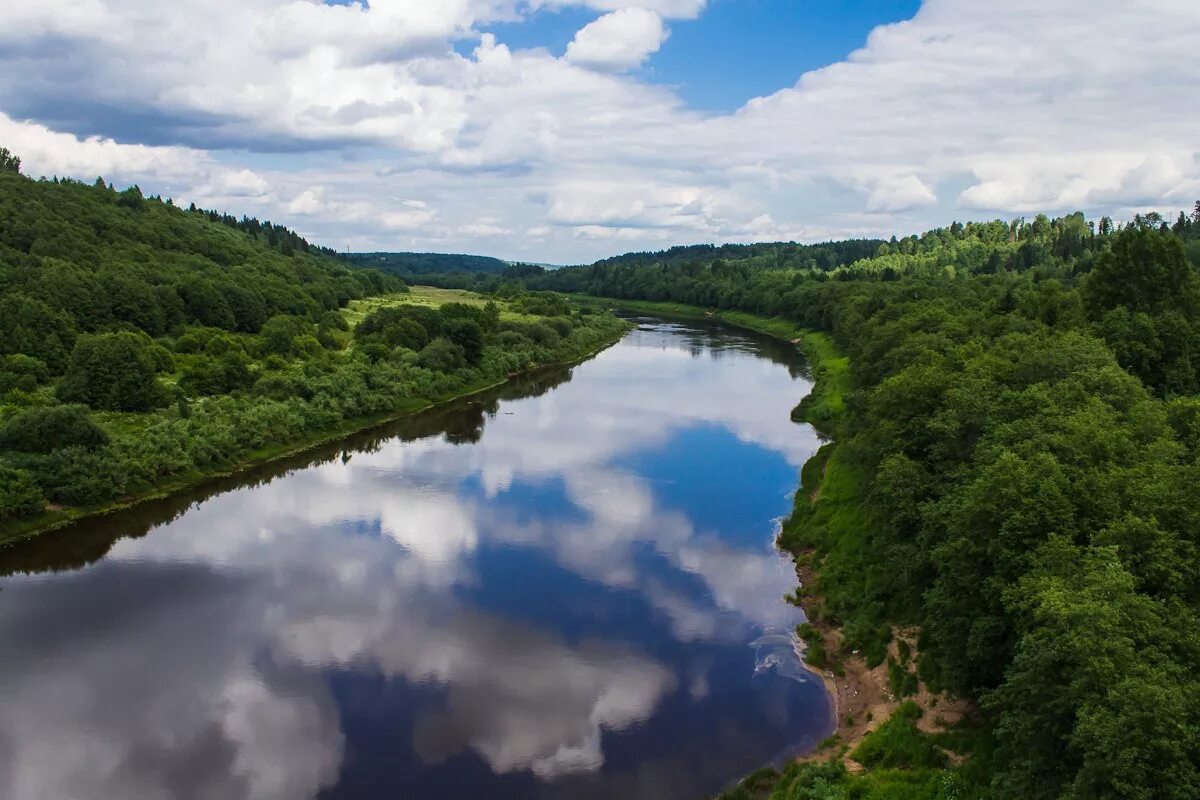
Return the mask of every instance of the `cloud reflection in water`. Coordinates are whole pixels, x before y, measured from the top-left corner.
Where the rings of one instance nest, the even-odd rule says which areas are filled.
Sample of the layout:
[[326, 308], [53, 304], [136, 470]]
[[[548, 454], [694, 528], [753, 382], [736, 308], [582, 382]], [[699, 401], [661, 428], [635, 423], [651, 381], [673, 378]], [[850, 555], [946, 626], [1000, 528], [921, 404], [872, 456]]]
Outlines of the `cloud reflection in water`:
[[[122, 540], [95, 566], [70, 574], [6, 580], [0, 610], [5, 649], [0, 658], [0, 795], [20, 800], [44, 796], [309, 798], [336, 785], [357, 745], [329, 676], [376, 676], [424, 692], [421, 702], [393, 708], [380, 699], [380, 715], [411, 714], [411, 725], [394, 744], [425, 771], [480, 758], [496, 776], [529, 774], [541, 781], [602, 773], [617, 751], [615, 780], [662, 790], [649, 776], [683, 754], [670, 743], [698, 718], [726, 727], [731, 758], [766, 760], [764, 740], [821, 735], [828, 715], [820, 689], [763, 688], [750, 645], [765, 631], [789, 631], [799, 613], [780, 599], [795, 583], [789, 564], [771, 549], [771, 514], [784, 513], [799, 467], [818, 443], [809, 429], [789, 423], [789, 411], [803, 391], [790, 370], [735, 336], [656, 325], [576, 369], [574, 379], [541, 396], [508, 401], [486, 423], [483, 436], [388, 441], [374, 450], [292, 472], [267, 484], [217, 495], [144, 538]], [[722, 498], [665, 499], [661, 476], [641, 475], [628, 456], [654, 452], [666, 460], [699, 429], [711, 430], [713, 468], [731, 469], [730, 501], [763, 480], [777, 487], [778, 507], [720, 524], [695, 511]], [[729, 709], [751, 697], [781, 718], [757, 732]], [[503, 582], [495, 576], [532, 569], [536, 580]], [[744, 651], [744, 670], [724, 667]], [[803, 718], [787, 717], [789, 702]]]

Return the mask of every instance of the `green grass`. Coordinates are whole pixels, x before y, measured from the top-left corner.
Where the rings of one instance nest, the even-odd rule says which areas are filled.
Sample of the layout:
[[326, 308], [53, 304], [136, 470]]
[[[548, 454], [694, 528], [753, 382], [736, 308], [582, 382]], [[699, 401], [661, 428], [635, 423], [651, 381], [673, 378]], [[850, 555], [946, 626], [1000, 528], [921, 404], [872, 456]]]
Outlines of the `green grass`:
[[826, 334], [804, 330], [799, 335], [799, 344], [808, 359], [814, 380], [814, 387], [811, 393], [801, 401], [793, 413], [793, 418], [810, 424], [824, 435], [835, 436], [840, 430], [845, 413], [845, 399], [851, 388], [850, 359], [843, 354]]
[[[414, 285], [408, 292], [378, 296], [352, 301], [342, 313], [352, 329], [372, 312], [381, 308], [408, 305], [413, 305], [437, 308], [448, 303], [459, 303], [481, 307], [493, 299], [471, 291]], [[538, 321], [541, 317], [514, 312], [502, 301], [495, 301], [500, 308], [502, 321]]]

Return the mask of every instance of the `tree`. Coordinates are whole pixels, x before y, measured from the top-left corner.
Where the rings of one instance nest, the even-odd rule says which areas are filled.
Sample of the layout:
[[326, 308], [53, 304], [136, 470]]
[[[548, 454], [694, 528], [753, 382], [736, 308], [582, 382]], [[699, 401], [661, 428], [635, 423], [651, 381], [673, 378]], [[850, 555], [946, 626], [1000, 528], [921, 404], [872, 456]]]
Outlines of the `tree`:
[[1196, 284], [1195, 272], [1188, 262], [1181, 242], [1173, 235], [1150, 229], [1133, 229], [1124, 231], [1113, 240], [1111, 249], [1098, 257], [1085, 285], [1085, 297], [1090, 307], [1097, 311], [1124, 306], [1134, 311], [1158, 311], [1166, 307], [1176, 307], [1190, 299]]
[[48, 380], [49, 376], [49, 371], [45, 363], [38, 359], [22, 354], [16, 354], [7, 356], [0, 356], [0, 393], [8, 392], [15, 389], [26, 392], [33, 392], [38, 385]]
[[40, 512], [45, 508], [45, 497], [32, 478], [27, 472], [0, 465], [0, 520], [12, 519]]
[[306, 335], [311, 338], [313, 327], [306, 319], [296, 316], [278, 315], [271, 318], [262, 326], [259, 336], [259, 345], [263, 354], [274, 354], [286, 357], [290, 357], [303, 354], [307, 349], [303, 339]]
[[4, 147], [0, 147], [0, 172], [5, 172], [20, 173], [21, 159]]
[[436, 338], [422, 350], [417, 361], [418, 365], [432, 370], [449, 373], [462, 367], [466, 360], [462, 347], [445, 338]]
[[0, 354], [23, 354], [39, 359], [47, 365], [52, 373], [59, 373], [65, 365], [71, 348], [75, 341], [75, 330], [68, 315], [24, 294], [14, 292], [0, 299]]
[[445, 327], [446, 337], [455, 344], [461, 347], [468, 363], [472, 365], [477, 365], [482, 361], [484, 345], [484, 337], [480, 325], [474, 320], [462, 318], [447, 320]]
[[65, 402], [81, 402], [97, 409], [120, 411], [146, 411], [165, 404], [168, 400], [156, 379], [158, 359], [153, 342], [143, 334], [126, 332], [81, 336], [74, 349], [66, 373], [57, 388], [58, 397]]

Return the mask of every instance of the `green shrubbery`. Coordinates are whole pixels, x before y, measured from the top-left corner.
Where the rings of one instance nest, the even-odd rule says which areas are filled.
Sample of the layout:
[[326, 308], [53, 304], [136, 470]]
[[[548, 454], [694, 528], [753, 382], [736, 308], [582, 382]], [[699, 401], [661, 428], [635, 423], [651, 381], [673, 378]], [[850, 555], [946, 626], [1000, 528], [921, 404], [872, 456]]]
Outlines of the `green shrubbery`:
[[406, 290], [398, 279], [341, 265], [279, 226], [177, 208], [133, 190], [118, 194], [102, 182], [89, 186], [70, 181], [32, 181], [15, 173], [0, 174], [0, 482], [0, 519], [11, 520], [39, 512], [48, 502], [89, 507], [145, 492], [168, 479], [197, 475], [343, 427], [347, 422], [392, 414], [493, 382], [530, 365], [574, 359], [616, 336], [624, 327], [612, 317], [589, 315], [577, 325], [566, 299], [545, 293], [529, 301], [562, 317], [540, 331], [525, 323], [501, 325], [498, 305], [386, 306], [369, 315], [352, 334], [341, 308], [358, 297]]

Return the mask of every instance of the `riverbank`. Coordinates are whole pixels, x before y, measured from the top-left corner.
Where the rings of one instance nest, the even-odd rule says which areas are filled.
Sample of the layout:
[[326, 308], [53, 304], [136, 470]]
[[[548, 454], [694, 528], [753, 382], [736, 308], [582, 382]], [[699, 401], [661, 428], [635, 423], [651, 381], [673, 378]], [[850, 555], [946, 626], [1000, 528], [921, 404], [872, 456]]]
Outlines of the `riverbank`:
[[[733, 311], [708, 310], [684, 304], [579, 296], [579, 300], [620, 311], [695, 320], [713, 320], [795, 344], [804, 354], [814, 383], [811, 392], [794, 408], [792, 419], [812, 425], [827, 441], [802, 468], [801, 483], [795, 495], [793, 513], [782, 526], [778, 545], [794, 557], [799, 586], [792, 600], [803, 609], [809, 621], [800, 631], [805, 642], [805, 666], [823, 682], [834, 710], [835, 726], [830, 736], [801, 761], [822, 761], [838, 757], [851, 773], [863, 769], [850, 755], [865, 737], [889, 719], [904, 702], [913, 702], [922, 712], [916, 727], [926, 733], [944, 732], [971, 711], [964, 703], [933, 693], [917, 681], [914, 671], [918, 633], [917, 629], [894, 627], [886, 652], [869, 654], [847, 649], [841, 624], [825, 613], [825, 602], [820, 590], [822, 554], [834, 543], [857, 540], [869, 523], [860, 509], [861, 497], [868, 488], [865, 476], [848, 460], [839, 438], [843, 431], [846, 398], [852, 389], [850, 360], [826, 334], [801, 328], [786, 320]], [[898, 672], [910, 677], [916, 689], [899, 697], [894, 684]]]
[[149, 501], [162, 499], [212, 480], [234, 476], [265, 464], [299, 455], [352, 435], [400, 420], [495, 389], [517, 379], [548, 370], [573, 366], [586, 361], [618, 343], [630, 329], [630, 325], [621, 325], [600, 343], [581, 353], [551, 362], [539, 363], [508, 375], [503, 380], [481, 382], [465, 386], [461, 390], [434, 398], [425, 399], [387, 413], [344, 420], [337, 425], [294, 440], [262, 448], [212, 470], [190, 471], [160, 482], [148, 490], [97, 506], [64, 508], [52, 507], [42, 514], [0, 523], [0, 546], [49, 533], [79, 521], [125, 510]]

